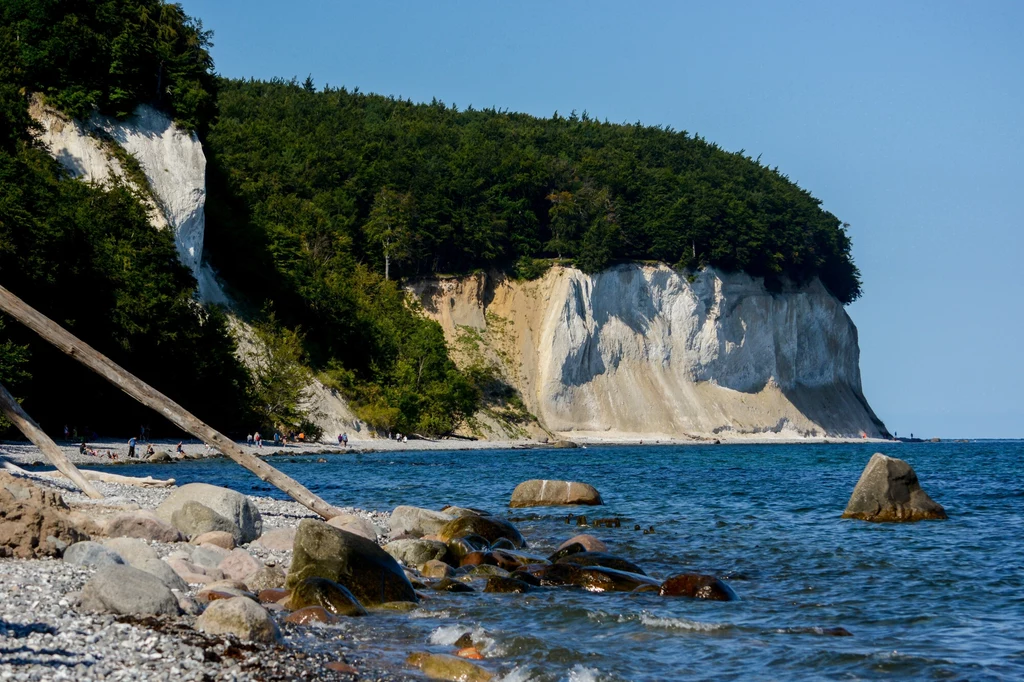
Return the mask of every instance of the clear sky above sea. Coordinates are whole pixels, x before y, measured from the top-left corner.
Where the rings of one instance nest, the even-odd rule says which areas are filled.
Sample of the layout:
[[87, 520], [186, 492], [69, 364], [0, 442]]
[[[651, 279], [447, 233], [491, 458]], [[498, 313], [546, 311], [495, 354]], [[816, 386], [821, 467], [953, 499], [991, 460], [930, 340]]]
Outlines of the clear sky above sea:
[[668, 125], [763, 159], [822, 200], [824, 207], [851, 225], [855, 259], [864, 277], [864, 296], [847, 309], [859, 328], [863, 385], [869, 402], [891, 431], [930, 437], [1024, 437], [1024, 73], [1024, 2], [706, 2], [382, 2], [183, 0], [184, 9], [215, 32], [213, 54], [218, 72], [228, 77], [313, 77], [318, 87], [328, 84], [413, 99], [506, 109], [544, 116], [576, 110], [609, 121]]

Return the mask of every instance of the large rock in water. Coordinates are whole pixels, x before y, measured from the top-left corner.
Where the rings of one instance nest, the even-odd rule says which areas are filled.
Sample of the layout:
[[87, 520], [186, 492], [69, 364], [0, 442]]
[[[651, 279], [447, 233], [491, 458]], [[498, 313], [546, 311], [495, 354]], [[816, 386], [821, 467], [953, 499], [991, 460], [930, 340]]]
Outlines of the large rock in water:
[[74, 526], [67, 516], [68, 508], [59, 494], [36, 486], [23, 479], [19, 479], [6, 472], [0, 472], [0, 557], [30, 558], [47, 556], [60, 557], [68, 546], [89, 538]]
[[305, 578], [314, 577], [324, 578], [339, 583], [348, 589], [362, 605], [372, 605], [395, 601], [417, 601], [415, 591], [401, 567], [394, 558], [373, 542], [355, 534], [337, 529], [319, 520], [303, 519], [299, 524], [294, 543], [292, 561], [286, 585], [290, 590]]
[[111, 565], [100, 568], [90, 581], [83, 587], [80, 599], [80, 606], [85, 611], [108, 612], [117, 614], [152, 615], [177, 615], [179, 611], [178, 601], [166, 584], [153, 574], [129, 566]]
[[437, 533], [441, 540], [446, 543], [456, 539], [474, 535], [481, 537], [489, 543], [493, 543], [501, 538], [506, 538], [517, 548], [526, 547], [525, 540], [518, 530], [510, 523], [499, 518], [491, 516], [464, 516], [453, 520], [445, 524]]
[[170, 523], [174, 513], [180, 509], [188, 502], [193, 501], [204, 505], [235, 523], [242, 532], [242, 542], [250, 542], [259, 537], [262, 531], [262, 518], [255, 504], [246, 496], [233, 490], [203, 483], [191, 483], [178, 488], [157, 507], [156, 514], [162, 519]]
[[886, 456], [881, 453], [874, 453], [861, 475], [844, 512], [843, 517], [879, 522], [908, 522], [924, 520], [946, 519], [947, 515], [941, 505], [933, 501], [921, 488], [913, 468], [903, 460]]
[[513, 492], [509, 505], [514, 508], [542, 506], [587, 505], [602, 505], [603, 501], [599, 492], [591, 485], [579, 482], [535, 479], [526, 481], [518, 485]]

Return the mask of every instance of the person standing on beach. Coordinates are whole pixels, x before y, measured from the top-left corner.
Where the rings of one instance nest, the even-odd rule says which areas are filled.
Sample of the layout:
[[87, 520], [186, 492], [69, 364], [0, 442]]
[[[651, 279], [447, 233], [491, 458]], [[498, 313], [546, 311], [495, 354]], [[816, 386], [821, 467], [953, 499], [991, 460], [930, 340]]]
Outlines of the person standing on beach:
[[64, 441], [68, 441], [70, 436], [70, 432], [69, 428], [66, 424], [63, 431], [64, 433]]
[[348, 441], [349, 439], [347, 433], [343, 433], [341, 436], [342, 444], [343, 442], [343, 447], [347, 448]]
[[248, 447], [253, 445], [253, 435], [251, 434], [247, 434], [247, 443]]
[[255, 443], [258, 448], [262, 448], [262, 439], [261, 434], [257, 431], [254, 436], [254, 439]]
[[128, 442], [128, 458], [130, 459], [135, 457], [136, 438], [133, 435]]

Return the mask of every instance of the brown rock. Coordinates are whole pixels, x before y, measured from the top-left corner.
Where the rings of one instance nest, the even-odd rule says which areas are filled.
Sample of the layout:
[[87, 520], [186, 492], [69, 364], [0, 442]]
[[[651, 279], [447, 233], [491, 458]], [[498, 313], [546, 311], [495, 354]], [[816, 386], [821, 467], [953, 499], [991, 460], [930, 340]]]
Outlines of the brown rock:
[[337, 616], [362, 616], [367, 615], [367, 611], [346, 587], [333, 581], [322, 578], [310, 577], [300, 581], [293, 586], [290, 598], [286, 606], [292, 610], [296, 610], [310, 606], [321, 606]]
[[454, 569], [449, 565], [442, 561], [434, 559], [427, 562], [420, 567], [420, 571], [423, 576], [429, 578], [438, 578], [449, 577], [454, 574]]
[[190, 542], [195, 545], [208, 544], [230, 550], [235, 549], [235, 540], [231, 533], [226, 531], [210, 531], [196, 536]]
[[608, 552], [608, 547], [604, 542], [594, 536], [587, 534], [579, 534], [563, 542], [558, 548], [559, 551], [574, 543], [579, 543], [589, 552]]
[[497, 565], [497, 562], [494, 556], [489, 552], [476, 551], [466, 554], [459, 563], [460, 566], [474, 566], [486, 564], [493, 565]]
[[285, 622], [298, 625], [302, 625], [310, 623], [334, 623], [339, 621], [339, 617], [329, 612], [320, 605], [304, 607], [295, 611], [284, 619]]
[[105, 526], [105, 532], [110, 537], [126, 537], [166, 543], [172, 543], [181, 541], [185, 539], [179, 530], [167, 522], [158, 517], [154, 512], [146, 510], [141, 510], [134, 512], [119, 514], [111, 518]]
[[280, 588], [284, 587], [286, 580], [286, 574], [280, 567], [274, 566], [263, 566], [244, 581], [249, 590], [257, 593], [265, 589], [272, 588]]
[[492, 576], [488, 578], [486, 586], [484, 590], [485, 593], [522, 593], [529, 592], [532, 588], [532, 586], [523, 581], [513, 577]]
[[714, 576], [697, 574], [681, 574], [665, 579], [660, 588], [660, 595], [665, 596], [682, 596], [691, 598], [722, 601], [733, 601], [738, 599], [736, 593], [725, 583]]
[[456, 651], [456, 656], [467, 659], [474, 660], [482, 660], [485, 658], [475, 646], [468, 646], [460, 649]]
[[583, 505], [602, 505], [603, 501], [599, 492], [592, 486], [585, 483], [566, 481], [534, 479], [520, 483], [513, 492], [509, 505], [514, 508], [544, 506]]
[[480, 536], [489, 543], [493, 543], [500, 538], [504, 537], [510, 540], [516, 548], [526, 547], [526, 543], [519, 531], [510, 523], [499, 518], [491, 516], [463, 516], [447, 523], [439, 530], [438, 535], [447, 543], [454, 539], [475, 535]]
[[275, 603], [290, 597], [290, 591], [282, 588], [268, 588], [260, 591], [258, 595], [258, 601], [262, 604]]
[[68, 508], [61, 496], [52, 491], [41, 488], [5, 472], [0, 472], [0, 557], [32, 558], [37, 557], [59, 557], [68, 546], [80, 541], [89, 540], [87, 536], [74, 526], [68, 517]]
[[493, 677], [492, 673], [479, 666], [457, 657], [440, 654], [426, 654], [409, 661], [420, 668], [429, 679], [446, 680], [453, 682], [489, 682]]
[[215, 635], [233, 634], [243, 640], [272, 643], [280, 640], [280, 633], [273, 619], [265, 609], [254, 601], [241, 597], [212, 602], [197, 620], [195, 626], [200, 631]]
[[361, 517], [353, 514], [343, 513], [328, 520], [327, 523], [334, 527], [360, 536], [372, 541], [376, 542], [377, 538], [377, 533], [375, 528], [372, 523]]
[[206, 588], [204, 588], [197, 593], [196, 598], [200, 603], [207, 603], [221, 599], [229, 599], [241, 596], [234, 591], [217, 590]]
[[600, 566], [642, 575], [647, 575], [639, 566], [623, 558], [608, 554], [599, 552], [580, 552], [563, 557], [558, 559], [556, 563], [569, 564], [573, 564], [581, 566]]
[[339, 673], [353, 675], [358, 675], [358, 670], [354, 667], [346, 663], [340, 662], [329, 662], [325, 664], [325, 668]]

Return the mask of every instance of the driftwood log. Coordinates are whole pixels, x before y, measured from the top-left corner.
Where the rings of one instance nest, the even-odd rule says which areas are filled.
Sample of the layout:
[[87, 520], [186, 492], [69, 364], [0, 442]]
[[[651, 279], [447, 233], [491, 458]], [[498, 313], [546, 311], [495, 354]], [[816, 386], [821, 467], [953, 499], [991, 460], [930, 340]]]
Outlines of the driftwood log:
[[[131, 477], [89, 470], [79, 470], [86, 480], [129, 485], [148, 488], [155, 487], [172, 487], [176, 484], [176, 479], [156, 479], [150, 476], [144, 477]], [[0, 469], [31, 478], [38, 477], [56, 478], [65, 476], [60, 471], [30, 471], [22, 468], [1, 457], [0, 458]]]
[[10, 392], [0, 383], [0, 410], [32, 443], [36, 445], [57, 469], [62, 474], [76, 485], [89, 497], [95, 499], [100, 499], [104, 497], [83, 475], [81, 471], [68, 459], [61, 448], [45, 434], [36, 422], [28, 415]]
[[283, 491], [293, 499], [325, 519], [330, 519], [341, 512], [290, 477], [242, 449], [229, 438], [200, 420], [184, 408], [130, 373], [37, 311], [4, 287], [0, 286], [0, 308], [58, 348], [103, 377], [133, 398], [158, 412], [173, 424], [212, 446], [251, 472], [259, 478]]

